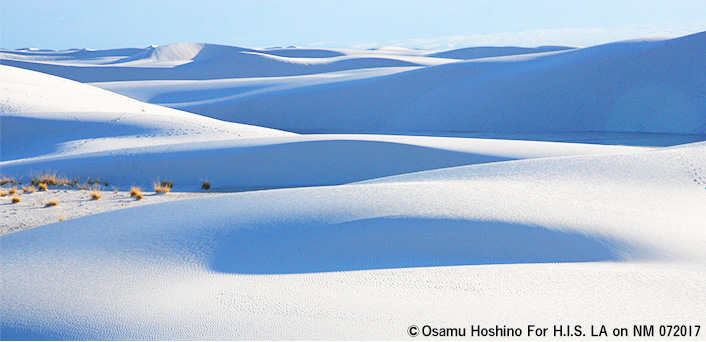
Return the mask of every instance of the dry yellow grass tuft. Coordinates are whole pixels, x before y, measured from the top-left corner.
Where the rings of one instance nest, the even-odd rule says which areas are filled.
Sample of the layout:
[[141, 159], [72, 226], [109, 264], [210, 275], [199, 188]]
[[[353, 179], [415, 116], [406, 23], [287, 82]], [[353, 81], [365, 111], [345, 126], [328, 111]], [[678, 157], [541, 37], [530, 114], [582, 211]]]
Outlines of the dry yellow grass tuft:
[[15, 179], [10, 177], [9, 177], [4, 176], [0, 177], [0, 185], [4, 185], [8, 183], [15, 184], [17, 184], [16, 183]]
[[53, 186], [60, 185], [71, 185], [74, 183], [63, 176], [59, 176], [55, 173], [46, 173], [44, 174], [39, 174], [32, 176], [31, 185], [38, 185], [42, 183]]
[[59, 202], [58, 201], [57, 199], [52, 199], [45, 203], [45, 207], [48, 207], [57, 206]]
[[17, 196], [12, 196], [11, 201], [13, 203], [20, 203], [21, 201], [21, 197]]
[[59, 214], [58, 219], [60, 221], [64, 221], [65, 219], [65, 218], [63, 214]]
[[96, 187], [91, 190], [90, 197], [93, 200], [97, 200], [101, 198], [102, 196], [101, 191], [102, 190]]
[[9, 192], [4, 190], [2, 191], [0, 191], [0, 197], [5, 197], [9, 195]]
[[38, 186], [38, 191], [47, 191], [48, 189], [48, 187], [46, 183], [38, 183], [37, 188]]
[[171, 189], [173, 186], [173, 182], [171, 181], [158, 181], [153, 183], [153, 187], [155, 192], [158, 193], [169, 193]]
[[35, 187], [31, 186], [23, 186], [23, 193], [25, 194], [30, 193], [34, 193], [36, 191]]
[[143, 197], [143, 195], [140, 187], [134, 186], [132, 188], [131, 186], [130, 193], [131, 197], [135, 197], [136, 200], [141, 200]]
[[17, 188], [14, 187], [8, 190], [9, 195], [13, 195], [17, 194]]

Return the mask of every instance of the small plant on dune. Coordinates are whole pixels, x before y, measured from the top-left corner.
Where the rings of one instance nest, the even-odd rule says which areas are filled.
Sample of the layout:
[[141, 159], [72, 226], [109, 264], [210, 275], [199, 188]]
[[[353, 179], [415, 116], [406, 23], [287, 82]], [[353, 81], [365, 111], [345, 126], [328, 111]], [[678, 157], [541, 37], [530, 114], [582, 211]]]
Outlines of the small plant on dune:
[[131, 197], [135, 197], [136, 200], [141, 200], [143, 197], [143, 195], [140, 187], [134, 186], [130, 188], [130, 195]]
[[51, 186], [62, 185], [69, 185], [72, 183], [66, 177], [59, 176], [55, 173], [47, 173], [43, 174], [39, 174], [32, 177], [30, 184], [33, 185], [38, 185], [41, 183]]
[[17, 188], [14, 187], [8, 190], [9, 195], [13, 195], [17, 194]]
[[46, 183], [38, 183], [37, 187], [38, 189], [38, 191], [47, 191], [48, 189], [48, 187]]
[[208, 181], [204, 181], [203, 180], [201, 189], [204, 190], [209, 190], [211, 187], [211, 183]]
[[11, 203], [20, 203], [21, 201], [21, 197], [17, 196], [12, 196], [11, 201]]
[[0, 185], [4, 185], [9, 183], [14, 184], [16, 183], [14, 178], [6, 177], [7, 176], [4, 176], [0, 177]]
[[171, 181], [158, 181], [153, 183], [154, 191], [157, 193], [169, 193], [171, 189], [173, 186], [173, 182]]
[[95, 187], [91, 190], [90, 197], [93, 200], [97, 200], [101, 198], [102, 197], [101, 190], [99, 187]]
[[7, 191], [0, 191], [0, 197], [5, 197], [9, 195], [9, 192]]
[[25, 194], [30, 193], [34, 193], [36, 190], [34, 186], [23, 186], [23, 193]]
[[65, 218], [63, 214], [59, 214], [58, 219], [60, 221], [64, 221], [65, 219]]
[[45, 207], [50, 207], [57, 206], [59, 202], [58, 201], [57, 199], [52, 199], [45, 203]]
[[112, 189], [113, 189], [113, 193], [116, 194], [119, 192], [119, 188], [115, 186], [113, 186]]

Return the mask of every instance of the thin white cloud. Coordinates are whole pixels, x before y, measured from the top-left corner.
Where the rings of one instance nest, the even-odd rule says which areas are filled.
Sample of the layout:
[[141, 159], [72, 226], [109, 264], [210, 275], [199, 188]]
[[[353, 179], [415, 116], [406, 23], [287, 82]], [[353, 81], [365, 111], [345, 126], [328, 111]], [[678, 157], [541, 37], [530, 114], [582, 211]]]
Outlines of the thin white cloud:
[[315, 46], [344, 47], [359, 49], [373, 48], [383, 46], [394, 46], [434, 50], [446, 50], [474, 46], [523, 46], [530, 47], [548, 45], [590, 46], [623, 40], [656, 37], [675, 37], [706, 31], [706, 20], [688, 22], [673, 22], [656, 25], [645, 25], [615, 28], [579, 28], [539, 29], [517, 32], [501, 32], [497, 33], [460, 35], [422, 39], [411, 39], [382, 42], [356, 42], [331, 44], [323, 43], [312, 44]]

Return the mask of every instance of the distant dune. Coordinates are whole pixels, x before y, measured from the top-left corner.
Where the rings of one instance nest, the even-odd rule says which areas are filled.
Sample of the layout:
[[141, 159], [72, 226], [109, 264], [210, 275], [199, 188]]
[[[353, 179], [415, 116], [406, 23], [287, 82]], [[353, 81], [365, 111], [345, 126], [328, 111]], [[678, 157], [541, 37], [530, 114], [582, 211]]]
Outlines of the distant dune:
[[549, 54], [512, 56], [452, 63], [361, 80], [318, 85], [193, 103], [173, 104], [173, 107], [225, 120], [265, 125], [296, 132], [382, 132], [389, 131], [412, 132], [436, 131], [481, 132], [649, 132], [695, 134], [706, 134], [706, 96], [703, 91], [706, 77], [706, 33], [664, 41], [631, 41]]
[[574, 47], [562, 46], [542, 46], [536, 48], [514, 47], [472, 47], [446, 51], [429, 54], [426, 56], [444, 58], [461, 59], [465, 60], [482, 58], [506, 56], [551, 52], [575, 49]]
[[145, 101], [229, 121], [269, 127], [296, 132], [551, 132], [649, 132], [687, 134], [706, 134], [706, 96], [703, 92], [706, 75], [706, 32], [680, 38], [628, 41], [585, 48], [551, 46], [532, 48], [506, 47], [480, 47], [438, 52], [403, 49], [337, 50], [292, 48], [253, 49], [198, 43], [185, 43], [146, 48], [136, 53], [134, 49], [52, 52], [3, 50], [2, 63], [86, 82]]

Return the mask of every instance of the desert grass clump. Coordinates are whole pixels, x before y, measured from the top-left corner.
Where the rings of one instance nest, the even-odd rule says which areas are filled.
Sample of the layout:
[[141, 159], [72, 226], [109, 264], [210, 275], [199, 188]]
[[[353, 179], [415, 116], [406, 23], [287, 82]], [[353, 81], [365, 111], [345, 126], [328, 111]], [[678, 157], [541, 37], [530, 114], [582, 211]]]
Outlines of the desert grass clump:
[[38, 183], [38, 186], [37, 184], [38, 191], [47, 191], [48, 189], [48, 185], [45, 183]]
[[0, 177], [0, 185], [4, 185], [9, 183], [12, 184], [16, 184], [16, 183], [15, 179], [10, 177], [9, 177], [4, 176]]
[[59, 202], [58, 201], [57, 199], [52, 199], [45, 203], [45, 207], [50, 207], [57, 206]]
[[16, 195], [17, 193], [17, 188], [15, 187], [12, 188], [8, 190], [9, 195]]
[[23, 194], [32, 193], [34, 193], [36, 190], [34, 186], [24, 186], [22, 187], [23, 191]]
[[96, 184], [98, 185], [102, 184], [102, 182], [100, 178], [92, 179], [89, 178], [86, 183], [88, 184], [86, 185], [92, 185]]
[[0, 191], [0, 197], [5, 197], [9, 195], [9, 191], [3, 190], [4, 191]]
[[204, 181], [203, 180], [201, 189], [204, 190], [209, 190], [211, 187], [211, 183], [208, 181]]
[[19, 196], [12, 196], [11, 201], [11, 203], [20, 203], [21, 201], [21, 197]]
[[70, 185], [72, 182], [65, 177], [59, 176], [55, 173], [47, 173], [43, 174], [34, 175], [31, 180], [30, 185], [39, 185], [41, 182], [49, 186], [64, 185]]
[[141, 200], [143, 197], [143, 195], [140, 187], [134, 186], [130, 188], [130, 195], [131, 197], [135, 197], [136, 200]]
[[93, 200], [97, 200], [101, 198], [102, 197], [101, 190], [100, 188], [96, 187], [91, 190], [90, 197]]
[[65, 219], [65, 218], [63, 214], [59, 214], [58, 219], [60, 221], [64, 221]]
[[119, 188], [115, 186], [112, 187], [113, 191], [114, 194], [118, 194], [119, 192]]
[[158, 193], [169, 193], [171, 189], [173, 186], [173, 182], [171, 181], [158, 181], [153, 183], [153, 187], [155, 192]]

